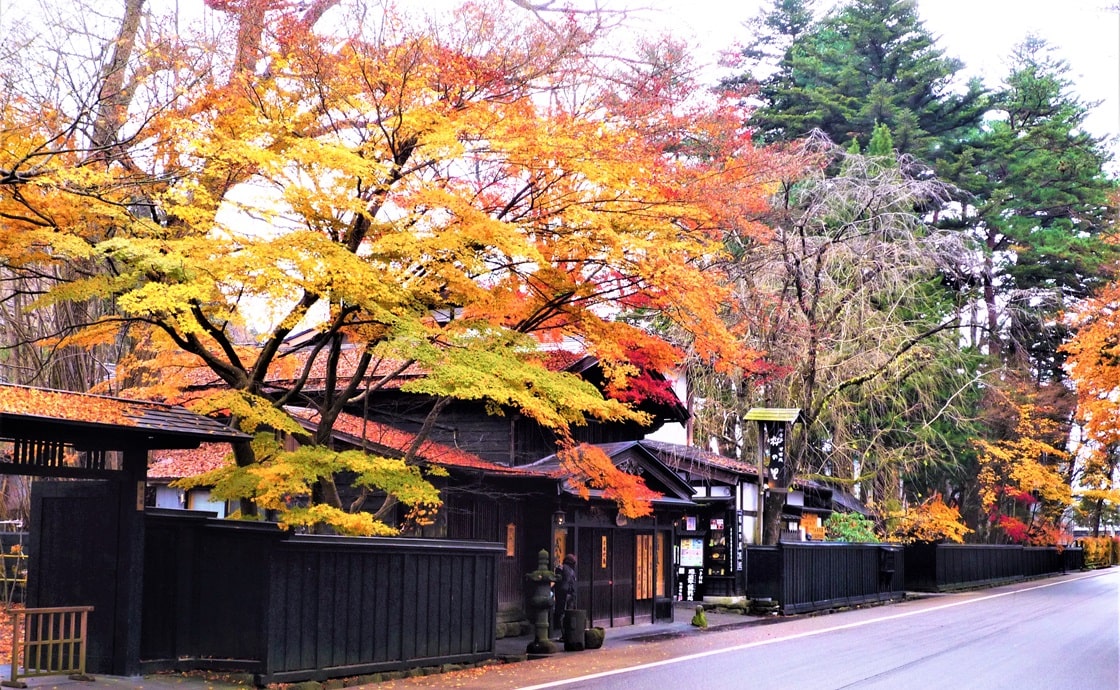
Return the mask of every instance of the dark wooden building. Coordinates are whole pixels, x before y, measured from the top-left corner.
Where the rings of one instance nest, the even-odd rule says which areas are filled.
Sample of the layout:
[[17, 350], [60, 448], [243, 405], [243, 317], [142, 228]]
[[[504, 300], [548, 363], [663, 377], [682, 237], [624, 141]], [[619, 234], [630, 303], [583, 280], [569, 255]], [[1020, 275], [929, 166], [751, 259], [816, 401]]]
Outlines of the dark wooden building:
[[[536, 567], [537, 552], [547, 548], [557, 564], [567, 552], [578, 555], [578, 606], [588, 610], [590, 622], [605, 627], [646, 623], [672, 616], [674, 527], [688, 506], [692, 506], [690, 485], [634, 440], [598, 446], [623, 470], [641, 477], [660, 498], [654, 499], [652, 515], [630, 521], [620, 514], [615, 501], [595, 490], [583, 497], [567, 481], [555, 453], [524, 465], [502, 465], [443, 443], [426, 440], [418, 451], [423, 462], [440, 465], [449, 475], [437, 480], [444, 503], [433, 524], [411, 531], [412, 536], [497, 542], [506, 548], [498, 569], [499, 622], [514, 623], [526, 618], [524, 575]], [[335, 423], [333, 434], [336, 444], [384, 454], [400, 454], [413, 443], [414, 434], [385, 424], [344, 414]], [[314, 413], [298, 414], [311, 429], [314, 425]], [[479, 405], [475, 410], [483, 424], [489, 417]], [[470, 426], [465, 416], [458, 416], [459, 423]], [[499, 434], [490, 426], [490, 437]]]
[[[442, 466], [450, 475], [437, 481], [444, 504], [434, 524], [407, 532], [407, 536], [498, 542], [506, 548], [498, 569], [499, 620], [512, 623], [525, 618], [524, 574], [536, 568], [536, 553], [545, 548], [561, 559], [565, 548], [582, 555], [580, 605], [590, 607], [592, 620], [607, 626], [645, 622], [672, 614], [667, 603], [655, 609], [655, 599], [668, 603], [673, 593], [673, 529], [692, 493], [687, 484], [645, 450], [627, 451], [615, 458], [627, 469], [641, 475], [662, 498], [655, 502], [653, 515], [627, 523], [619, 518], [614, 501], [601, 495], [578, 497], [565, 483], [554, 457], [561, 439], [553, 431], [512, 409], [496, 415], [481, 401], [452, 401], [441, 410], [419, 453], [422, 461]], [[360, 448], [383, 454], [402, 456], [423, 427], [434, 402], [431, 397], [402, 391], [402, 384], [424, 374], [419, 369], [394, 370], [392, 382], [365, 396], [340, 416], [332, 431], [337, 447]], [[667, 422], [685, 422], [687, 413], [658, 374], [648, 374], [663, 384], [668, 395], [638, 404], [651, 423], [590, 421], [571, 430], [575, 441], [613, 449], [615, 444], [632, 444]], [[602, 369], [595, 358], [560, 350], [549, 353], [549, 367], [579, 376], [603, 388]], [[314, 401], [325, 383], [314, 363], [303, 391], [304, 399]], [[316, 427], [317, 413], [312, 406], [288, 410], [310, 430]], [[353, 352], [344, 348], [339, 366], [341, 372], [350, 366]], [[290, 382], [276, 379], [268, 384], [281, 392]], [[559, 515], [565, 515], [565, 524], [557, 524]]]

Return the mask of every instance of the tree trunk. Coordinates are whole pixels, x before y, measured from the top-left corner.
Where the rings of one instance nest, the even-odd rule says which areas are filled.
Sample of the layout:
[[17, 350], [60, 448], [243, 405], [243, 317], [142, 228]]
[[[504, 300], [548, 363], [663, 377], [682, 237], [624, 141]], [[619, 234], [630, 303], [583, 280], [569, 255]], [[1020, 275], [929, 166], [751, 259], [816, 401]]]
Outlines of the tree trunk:
[[780, 538], [782, 527], [781, 517], [788, 494], [784, 492], [772, 491], [767, 491], [764, 503], [764, 525], [763, 544], [768, 545], [777, 544]]
[[[235, 460], [238, 467], [247, 467], [255, 463], [256, 459], [250, 441], [239, 441], [231, 443]], [[256, 504], [252, 499], [243, 497], [239, 502], [239, 508], [243, 517], [255, 517], [258, 513]]]

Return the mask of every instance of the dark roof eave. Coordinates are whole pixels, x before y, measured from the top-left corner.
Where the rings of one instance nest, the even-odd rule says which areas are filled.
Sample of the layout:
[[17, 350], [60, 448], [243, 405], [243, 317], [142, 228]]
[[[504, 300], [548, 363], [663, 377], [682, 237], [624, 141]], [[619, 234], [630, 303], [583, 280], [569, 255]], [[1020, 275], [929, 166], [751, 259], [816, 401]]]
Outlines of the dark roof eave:
[[[662, 496], [658, 498], [651, 499], [650, 503], [656, 506], [667, 506], [696, 507], [697, 503], [692, 500], [668, 496]], [[606, 498], [603, 491], [593, 489], [588, 492], [589, 499], [606, 500], [614, 501]], [[579, 493], [569, 486], [563, 485], [561, 490], [568, 495], [579, 496]]]
[[[220, 430], [216, 428], [184, 429], [168, 429], [139, 424], [135, 425], [114, 424], [73, 420], [60, 420], [48, 417], [8, 413], [0, 413], [0, 436], [0, 440], [33, 439], [59, 439], [81, 450], [112, 450], [132, 448], [159, 449], [187, 449], [196, 448], [203, 442], [232, 442], [250, 440], [251, 436], [231, 428]], [[18, 433], [8, 433], [8, 429], [19, 429]]]

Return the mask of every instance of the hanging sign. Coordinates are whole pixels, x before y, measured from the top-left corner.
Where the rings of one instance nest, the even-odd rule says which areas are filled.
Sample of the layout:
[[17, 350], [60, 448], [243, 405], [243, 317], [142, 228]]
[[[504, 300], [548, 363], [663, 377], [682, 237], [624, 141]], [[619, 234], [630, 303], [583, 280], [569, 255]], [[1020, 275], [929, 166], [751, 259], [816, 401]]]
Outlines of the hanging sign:
[[764, 451], [766, 455], [766, 464], [771, 479], [777, 479], [784, 467], [786, 460], [786, 441], [788, 425], [784, 422], [778, 421], [765, 421], [761, 423], [764, 436]]

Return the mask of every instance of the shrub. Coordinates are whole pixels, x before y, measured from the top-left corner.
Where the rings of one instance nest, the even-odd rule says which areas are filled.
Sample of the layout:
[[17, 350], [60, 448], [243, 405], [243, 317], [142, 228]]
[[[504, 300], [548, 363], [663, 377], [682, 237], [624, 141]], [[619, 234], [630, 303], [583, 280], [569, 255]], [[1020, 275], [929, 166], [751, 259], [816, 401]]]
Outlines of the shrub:
[[1120, 539], [1109, 537], [1085, 537], [1080, 540], [1084, 553], [1086, 567], [1093, 568], [1101, 568], [1120, 563]]
[[870, 520], [859, 513], [847, 513], [833, 512], [824, 524], [827, 541], [835, 541], [859, 543], [876, 543], [880, 541], [875, 532], [875, 524]]

